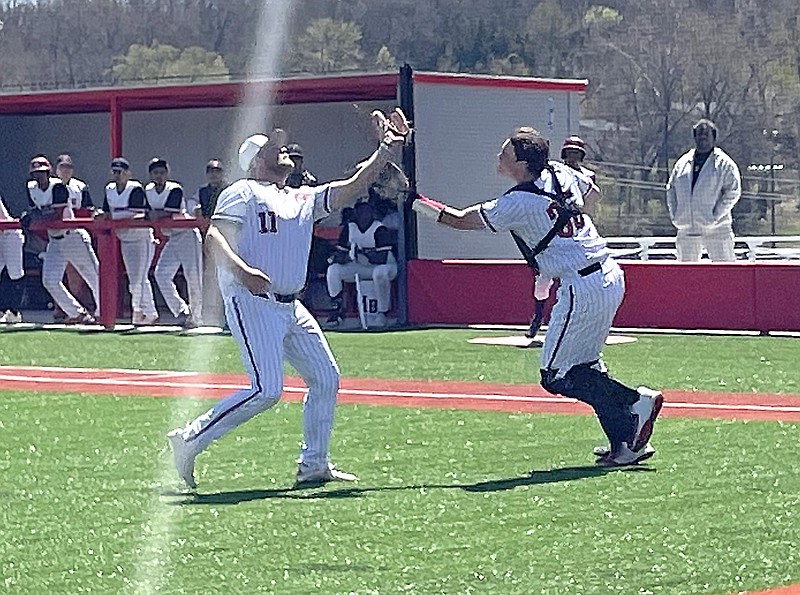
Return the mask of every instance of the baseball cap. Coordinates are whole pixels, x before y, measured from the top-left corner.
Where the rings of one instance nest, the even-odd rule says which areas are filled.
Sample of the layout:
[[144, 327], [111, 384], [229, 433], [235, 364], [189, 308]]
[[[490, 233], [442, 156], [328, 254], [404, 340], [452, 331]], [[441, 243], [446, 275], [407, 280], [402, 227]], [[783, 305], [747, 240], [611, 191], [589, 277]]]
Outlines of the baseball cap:
[[[238, 151], [239, 167], [243, 170], [247, 172], [253, 159], [263, 147], [269, 143], [271, 138], [264, 134], [255, 134], [248, 137], [240, 146]], [[285, 134], [283, 130], [279, 129], [275, 129], [272, 133], [272, 141], [280, 147], [285, 143]]]
[[287, 147], [288, 156], [293, 157], [297, 157], [304, 158], [302, 147], [298, 144], [288, 144]]
[[269, 137], [263, 134], [255, 134], [248, 137], [239, 147], [238, 154], [239, 164], [242, 170], [246, 171], [248, 170], [253, 159], [258, 153], [269, 141]]
[[73, 162], [71, 156], [67, 154], [62, 154], [57, 157], [56, 162], [56, 168], [60, 165], [65, 165], [73, 168]]
[[578, 136], [573, 135], [567, 138], [564, 142], [562, 149], [562, 155], [564, 150], [573, 149], [581, 152], [585, 157], [586, 153], [585, 142]]
[[148, 172], [152, 172], [155, 168], [161, 168], [168, 169], [168, 165], [166, 160], [158, 157], [153, 157], [155, 158], [151, 159], [148, 165]]
[[213, 159], [208, 161], [206, 165], [206, 172], [213, 170], [224, 170], [224, 168], [221, 161], [217, 159]]
[[51, 169], [51, 165], [45, 156], [37, 156], [32, 159], [30, 163], [30, 172], [40, 171], [44, 171], [49, 172]]
[[120, 157], [114, 157], [111, 162], [111, 169], [117, 169], [130, 170], [130, 164], [126, 158]]

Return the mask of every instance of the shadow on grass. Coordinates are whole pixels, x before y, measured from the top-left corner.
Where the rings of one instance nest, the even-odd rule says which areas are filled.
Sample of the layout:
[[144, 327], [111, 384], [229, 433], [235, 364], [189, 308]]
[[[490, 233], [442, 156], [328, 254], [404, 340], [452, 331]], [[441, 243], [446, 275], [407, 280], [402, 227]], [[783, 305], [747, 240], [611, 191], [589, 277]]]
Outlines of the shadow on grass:
[[[164, 491], [163, 496], [184, 496], [183, 500], [170, 502], [174, 505], [230, 505], [253, 501], [277, 498], [284, 499], [323, 499], [356, 498], [375, 492], [434, 490], [461, 490], [466, 492], [481, 493], [505, 491], [524, 486], [545, 484], [604, 476], [609, 473], [632, 472], [652, 472], [656, 470], [646, 467], [630, 467], [610, 469], [593, 466], [582, 466], [578, 467], [567, 467], [542, 471], [535, 470], [524, 476], [486, 481], [468, 484], [424, 484], [393, 486], [360, 487], [353, 485], [333, 489], [310, 491], [323, 486], [319, 485], [287, 488], [242, 490], [212, 493], [208, 494], [172, 492]], [[329, 487], [343, 484], [325, 484]]]

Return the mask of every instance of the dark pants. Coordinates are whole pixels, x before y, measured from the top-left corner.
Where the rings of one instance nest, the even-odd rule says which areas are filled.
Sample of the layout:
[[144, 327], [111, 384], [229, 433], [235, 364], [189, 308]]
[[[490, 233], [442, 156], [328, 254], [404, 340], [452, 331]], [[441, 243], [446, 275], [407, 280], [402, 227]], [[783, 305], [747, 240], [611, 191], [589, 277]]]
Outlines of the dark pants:
[[576, 399], [592, 407], [604, 432], [608, 438], [612, 448], [616, 449], [622, 442], [633, 443], [635, 428], [630, 408], [639, 398], [638, 392], [613, 379], [605, 372], [596, 369], [597, 362], [575, 366], [562, 378], [556, 379], [557, 370], [541, 370], [542, 379], [541, 384], [548, 392]]

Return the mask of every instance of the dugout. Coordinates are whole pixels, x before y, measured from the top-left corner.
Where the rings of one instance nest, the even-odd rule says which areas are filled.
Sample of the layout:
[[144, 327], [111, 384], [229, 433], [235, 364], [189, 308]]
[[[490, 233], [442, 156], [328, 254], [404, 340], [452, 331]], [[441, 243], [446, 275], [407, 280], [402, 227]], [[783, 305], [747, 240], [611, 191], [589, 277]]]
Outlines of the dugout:
[[[518, 125], [533, 125], [549, 137], [553, 147], [578, 130], [579, 99], [588, 81], [415, 72], [406, 66], [396, 73], [368, 74], [242, 82], [100, 89], [0, 95], [0, 192], [16, 215], [24, 208], [28, 160], [35, 154], [71, 153], [76, 165], [76, 176], [88, 182], [97, 202], [109, 177], [109, 158], [123, 154], [131, 163], [135, 179], [146, 180], [146, 163], [155, 155], [169, 160], [173, 176], [191, 193], [204, 183], [204, 164], [217, 156], [232, 165], [239, 141], [255, 130], [240, 130], [243, 120], [268, 113], [264, 106], [275, 106], [262, 131], [277, 125], [288, 130], [292, 141], [303, 145], [306, 165], [321, 181], [340, 178], [374, 148], [376, 140], [367, 116], [375, 108], [386, 110], [400, 104], [416, 125], [415, 147], [405, 153], [405, 168], [421, 189], [458, 207], [502, 193], [507, 183], [495, 176], [494, 163], [500, 142]], [[427, 259], [460, 258], [516, 258], [518, 254], [511, 239], [460, 233], [423, 223], [418, 228], [408, 223], [399, 240], [401, 254]], [[405, 262], [402, 256], [398, 284], [399, 319], [406, 322]], [[233, 166], [228, 177], [232, 181], [243, 174]], [[333, 217], [323, 223], [332, 228], [339, 220]]]

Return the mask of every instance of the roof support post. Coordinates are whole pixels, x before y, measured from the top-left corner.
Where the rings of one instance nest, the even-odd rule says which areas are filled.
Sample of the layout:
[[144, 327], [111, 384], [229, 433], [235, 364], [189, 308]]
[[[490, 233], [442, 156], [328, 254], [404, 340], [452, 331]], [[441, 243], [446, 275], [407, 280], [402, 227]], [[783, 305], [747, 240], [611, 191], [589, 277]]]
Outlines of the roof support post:
[[115, 94], [110, 97], [109, 116], [109, 131], [111, 159], [118, 156], [122, 156], [123, 142], [122, 144], [123, 128], [123, 112], [119, 95]]

